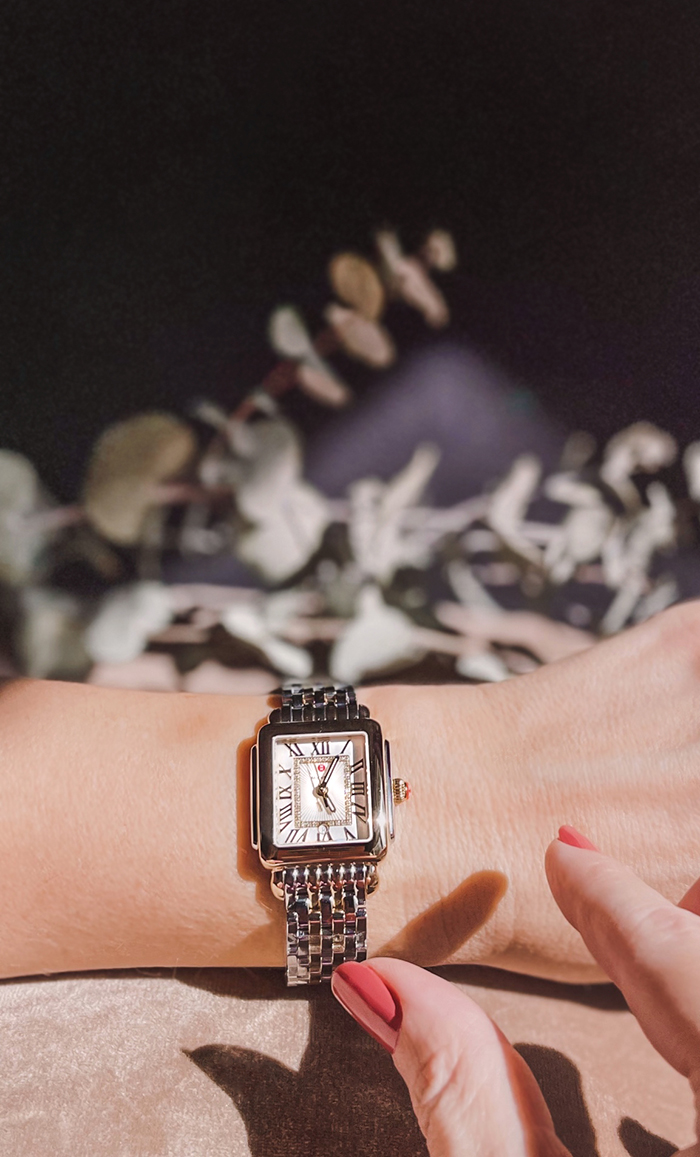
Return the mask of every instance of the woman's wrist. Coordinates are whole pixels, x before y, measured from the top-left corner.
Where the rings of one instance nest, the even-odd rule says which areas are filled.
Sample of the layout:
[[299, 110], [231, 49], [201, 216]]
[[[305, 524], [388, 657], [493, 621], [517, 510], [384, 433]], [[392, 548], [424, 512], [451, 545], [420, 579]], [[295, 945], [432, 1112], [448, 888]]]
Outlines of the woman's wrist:
[[[271, 705], [263, 696], [180, 695], [101, 689], [70, 683], [23, 680], [6, 684], [0, 696], [0, 757], [3, 767], [0, 824], [0, 896], [5, 931], [0, 951], [0, 975], [121, 967], [176, 966], [283, 966], [285, 957], [285, 908], [275, 897], [249, 838], [249, 750], [258, 726], [265, 721]], [[412, 781], [413, 799], [396, 810], [396, 837], [379, 868], [380, 887], [368, 901], [370, 953], [395, 953], [426, 964], [449, 959], [481, 961], [509, 946], [513, 907], [503, 849], [511, 841], [493, 808], [494, 753], [483, 715], [483, 689], [464, 687], [391, 687], [365, 689], [360, 695], [392, 743], [395, 773]]]
[[367, 905], [371, 931], [370, 955], [398, 956], [426, 966], [448, 963], [484, 963], [510, 946], [516, 901], [509, 886], [511, 833], [501, 823], [494, 801], [498, 794], [497, 780], [503, 772], [491, 710], [481, 687], [442, 685], [438, 686], [390, 686], [363, 690], [361, 696], [391, 742], [393, 775], [408, 779], [412, 787], [411, 801], [396, 808], [395, 837], [388, 854], [379, 866], [380, 886]]
[[[604, 980], [576, 931], [568, 925], [551, 896], [544, 871], [544, 852], [561, 823], [571, 822], [677, 902], [696, 877], [696, 834], [700, 818], [695, 731], [697, 676], [689, 612], [673, 612], [660, 627], [649, 623], [583, 654], [498, 686], [372, 687], [359, 693], [391, 742], [395, 774], [412, 782], [412, 800], [396, 809], [396, 837], [379, 868], [380, 888], [368, 899], [369, 955], [399, 955], [421, 964], [482, 963], [566, 981]], [[155, 693], [98, 689], [80, 684], [19, 680], [5, 684], [0, 694], [0, 905], [3, 917], [0, 976], [82, 969], [158, 966], [284, 966], [285, 907], [274, 897], [249, 835], [249, 750], [272, 705], [265, 697]]]
[[[4, 768], [1, 817], [3, 942], [0, 951], [0, 975], [123, 967], [174, 966], [283, 966], [285, 957], [285, 919], [249, 839], [249, 749], [271, 706], [263, 696], [180, 695], [101, 689], [70, 683], [23, 680], [6, 684], [0, 696], [0, 756]], [[484, 688], [462, 686], [366, 688], [360, 695], [391, 741], [395, 774], [411, 780], [412, 801], [396, 810], [396, 837], [379, 868], [380, 886], [368, 901], [370, 955], [398, 955], [421, 964], [507, 962], [515, 946], [534, 945], [532, 968], [539, 973], [549, 953], [546, 924], [538, 914], [549, 898], [541, 862], [551, 832], [536, 834], [536, 816], [524, 816], [511, 761], [498, 737], [504, 733], [498, 705]], [[518, 821], [528, 838], [532, 865], [516, 835]]]

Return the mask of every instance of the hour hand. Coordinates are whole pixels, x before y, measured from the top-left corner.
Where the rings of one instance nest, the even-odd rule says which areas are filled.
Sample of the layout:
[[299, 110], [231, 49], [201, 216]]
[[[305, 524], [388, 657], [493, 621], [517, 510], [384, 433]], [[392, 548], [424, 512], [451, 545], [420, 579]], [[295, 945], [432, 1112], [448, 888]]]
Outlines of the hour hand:
[[336, 810], [335, 806], [331, 798], [327, 794], [324, 789], [320, 794], [320, 798], [321, 798], [326, 808], [329, 812], [335, 812]]

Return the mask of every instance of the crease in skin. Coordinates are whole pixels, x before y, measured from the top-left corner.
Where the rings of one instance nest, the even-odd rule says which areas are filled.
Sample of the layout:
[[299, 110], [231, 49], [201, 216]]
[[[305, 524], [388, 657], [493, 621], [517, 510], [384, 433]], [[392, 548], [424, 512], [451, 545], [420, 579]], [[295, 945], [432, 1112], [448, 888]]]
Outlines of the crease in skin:
[[503, 873], [492, 870], [484, 870], [472, 874], [448, 894], [412, 920], [396, 935], [377, 949], [373, 955], [403, 958], [424, 967], [432, 967], [444, 963], [483, 927], [490, 920], [508, 889], [508, 879]]

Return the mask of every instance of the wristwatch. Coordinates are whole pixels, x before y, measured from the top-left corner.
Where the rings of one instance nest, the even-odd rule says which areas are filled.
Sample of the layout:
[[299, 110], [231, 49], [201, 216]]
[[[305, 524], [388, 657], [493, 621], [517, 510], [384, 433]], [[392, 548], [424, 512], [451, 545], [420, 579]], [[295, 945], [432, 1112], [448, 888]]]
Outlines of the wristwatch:
[[353, 687], [306, 688], [295, 684], [281, 691], [281, 706], [273, 710], [251, 750], [251, 839], [264, 867], [271, 871], [272, 894], [285, 902], [287, 921], [287, 985], [329, 982], [333, 969], [347, 960], [362, 961], [367, 957], [366, 896], [378, 887], [377, 863], [385, 856], [394, 834], [394, 804], [410, 797], [410, 786], [406, 780], [392, 780], [389, 745], [367, 707], [358, 704]]

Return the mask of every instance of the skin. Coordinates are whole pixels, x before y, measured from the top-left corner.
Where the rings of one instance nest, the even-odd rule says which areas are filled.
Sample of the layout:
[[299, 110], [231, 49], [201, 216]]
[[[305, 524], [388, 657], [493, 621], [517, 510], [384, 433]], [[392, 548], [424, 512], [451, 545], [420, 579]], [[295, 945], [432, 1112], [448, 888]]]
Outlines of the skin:
[[[368, 902], [371, 956], [399, 957], [417, 964], [477, 962], [572, 982], [606, 980], [606, 974], [556, 904], [540, 865], [558, 824], [571, 823], [632, 868], [664, 898], [676, 904], [695, 880], [697, 836], [700, 830], [699, 749], [700, 607], [689, 602], [569, 659], [496, 686], [369, 688], [360, 695], [392, 741], [394, 772], [411, 780], [414, 796], [396, 811], [396, 840], [380, 869], [380, 887]], [[264, 698], [123, 691], [57, 682], [19, 680], [6, 683], [0, 692], [0, 900], [3, 917], [0, 977], [97, 968], [165, 966], [283, 966], [284, 912], [249, 841], [248, 759], [251, 740], [273, 703]]]
[[[354, 967], [373, 970], [389, 989], [401, 1023], [392, 1059], [407, 1084], [431, 1157], [461, 1157], [467, 1151], [475, 1157], [572, 1157], [556, 1136], [551, 1116], [532, 1072], [495, 1023], [476, 1003], [443, 979], [402, 960], [378, 959]], [[687, 1078], [700, 1107], [700, 996], [696, 979], [700, 956], [700, 879], [675, 906], [618, 861], [596, 850], [584, 850], [553, 840], [546, 850], [545, 869], [552, 895], [562, 913], [580, 933], [589, 950], [622, 991], [647, 1038], [670, 1065]], [[700, 1157], [700, 1142], [678, 1153], [678, 1157]]]

